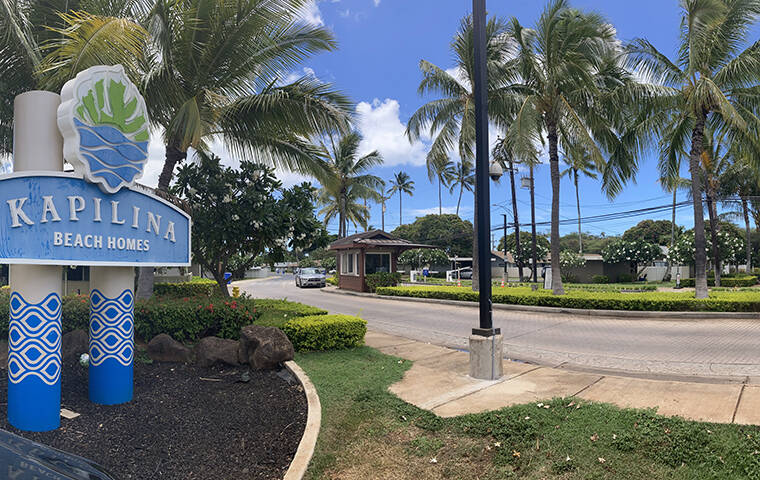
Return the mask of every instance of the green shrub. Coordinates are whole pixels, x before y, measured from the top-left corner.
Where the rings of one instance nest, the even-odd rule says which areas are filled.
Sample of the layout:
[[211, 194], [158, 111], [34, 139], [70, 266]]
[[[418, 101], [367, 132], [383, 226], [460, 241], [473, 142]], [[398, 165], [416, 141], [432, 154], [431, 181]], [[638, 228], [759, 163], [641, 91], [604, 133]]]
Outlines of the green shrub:
[[257, 315], [256, 324], [264, 326], [273, 326], [281, 328], [289, 321], [294, 318], [307, 316], [326, 315], [327, 311], [319, 308], [295, 302], [291, 302], [286, 300], [270, 299], [256, 299], [252, 300], [254, 310]]
[[657, 286], [652, 284], [638, 283], [630, 283], [628, 284], [570, 284], [564, 286], [566, 290], [600, 291], [603, 292], [620, 292], [643, 291], [657, 291]]
[[[756, 276], [742, 276], [740, 277], [721, 277], [721, 287], [750, 287], [758, 283]], [[691, 278], [681, 279], [681, 286], [686, 287], [695, 287], [695, 279]], [[715, 286], [714, 276], [708, 276], [707, 280], [708, 286]]]
[[218, 287], [216, 282], [212, 280], [194, 277], [192, 281], [176, 283], [156, 283], [154, 286], [154, 294], [158, 296], [167, 296], [180, 298], [185, 297], [205, 296], [209, 297], [215, 294]]
[[618, 275], [618, 280], [617, 278], [618, 283], [630, 283], [633, 281], [633, 277], [631, 274], [627, 273], [622, 273]]
[[346, 315], [321, 315], [296, 318], [287, 322], [281, 329], [288, 337], [297, 351], [344, 349], [362, 345], [367, 329], [365, 321], [357, 317]]
[[599, 284], [608, 284], [609, 282], [609, 277], [605, 275], [594, 275], [592, 278], [592, 283]]
[[401, 280], [401, 274], [398, 272], [383, 272], [379, 273], [376, 273], [365, 275], [365, 281], [370, 292], [375, 292], [376, 288], [381, 287], [389, 287], [398, 285]]
[[[650, 311], [709, 311], [742, 312], [760, 312], [760, 295], [755, 292], [711, 292], [708, 299], [695, 299], [692, 292], [662, 292], [624, 293], [596, 291], [568, 291], [565, 295], [559, 296], [552, 295], [551, 291], [542, 289], [535, 291], [526, 288], [496, 289], [492, 295], [493, 303], [587, 309]], [[382, 287], [377, 290], [378, 295], [385, 295], [470, 301], [478, 301], [478, 293], [466, 287]]]
[[334, 286], [338, 286], [339, 282], [339, 278], [337, 274], [326, 278], [326, 282]]

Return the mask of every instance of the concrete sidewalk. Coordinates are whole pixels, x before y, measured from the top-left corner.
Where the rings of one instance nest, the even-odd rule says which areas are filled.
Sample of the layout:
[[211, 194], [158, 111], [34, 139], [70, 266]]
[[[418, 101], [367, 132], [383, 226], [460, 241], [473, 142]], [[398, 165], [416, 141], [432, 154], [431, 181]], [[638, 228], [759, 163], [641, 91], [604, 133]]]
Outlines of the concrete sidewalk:
[[504, 360], [504, 377], [496, 381], [477, 380], [469, 377], [469, 353], [369, 330], [365, 338], [366, 344], [390, 355], [413, 361], [413, 365], [401, 381], [391, 386], [389, 390], [405, 401], [444, 417], [494, 410], [511, 405], [546, 400], [555, 397], [575, 396], [588, 400], [615, 404], [621, 407], [656, 408], [659, 414], [710, 422], [760, 425], [760, 385], [750, 383], [752, 379], [748, 378], [742, 383], [713, 383], [659, 380], [581, 372]]

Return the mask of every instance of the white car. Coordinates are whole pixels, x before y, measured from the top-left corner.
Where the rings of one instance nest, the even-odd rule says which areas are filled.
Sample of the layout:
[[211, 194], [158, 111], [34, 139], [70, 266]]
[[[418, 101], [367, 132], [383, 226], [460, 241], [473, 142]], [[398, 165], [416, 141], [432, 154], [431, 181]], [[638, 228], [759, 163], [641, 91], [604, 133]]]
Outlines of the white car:
[[308, 267], [310, 268], [301, 268], [295, 276], [295, 283], [297, 287], [301, 288], [309, 286], [326, 287], [326, 275], [322, 269]]

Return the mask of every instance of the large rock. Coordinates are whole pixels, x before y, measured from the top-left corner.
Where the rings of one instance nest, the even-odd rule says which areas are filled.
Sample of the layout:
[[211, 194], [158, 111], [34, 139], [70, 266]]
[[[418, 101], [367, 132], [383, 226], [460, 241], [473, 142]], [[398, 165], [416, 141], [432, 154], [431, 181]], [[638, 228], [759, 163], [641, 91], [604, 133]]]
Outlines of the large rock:
[[190, 348], [175, 340], [170, 336], [166, 334], [158, 334], [148, 343], [147, 350], [148, 355], [153, 361], [162, 362], [191, 363], [192, 359], [192, 352]]
[[241, 328], [240, 349], [240, 354], [249, 364], [252, 368], [261, 369], [273, 369], [283, 362], [294, 359], [294, 349], [292, 344], [285, 334], [279, 329], [275, 327], [266, 327], [254, 325], [250, 325]]
[[218, 364], [225, 364], [235, 366], [239, 365], [238, 354], [239, 342], [232, 340], [215, 337], [205, 337], [198, 342], [194, 348], [196, 364], [202, 367], [207, 367]]
[[63, 335], [61, 341], [61, 353], [63, 361], [74, 359], [78, 359], [83, 353], [88, 353], [89, 349], [89, 344], [88, 333], [81, 329], [75, 329]]

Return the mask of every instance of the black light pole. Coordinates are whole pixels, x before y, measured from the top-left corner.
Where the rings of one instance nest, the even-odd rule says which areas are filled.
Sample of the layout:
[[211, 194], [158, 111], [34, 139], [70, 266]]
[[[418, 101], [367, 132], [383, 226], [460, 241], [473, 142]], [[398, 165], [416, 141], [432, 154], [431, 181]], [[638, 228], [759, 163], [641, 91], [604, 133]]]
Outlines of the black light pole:
[[505, 279], [508, 277], [507, 272], [507, 260], [506, 262], [507, 254], [507, 216], [506, 214], [502, 214], [503, 218], [503, 227], [504, 249], [504, 273]]
[[489, 159], [488, 126], [487, 72], [486, 55], [486, 10], [485, 0], [473, 0], [474, 66], [474, 81], [473, 90], [475, 102], [476, 156], [476, 189], [478, 222], [476, 235], [478, 251], [479, 289], [479, 328], [473, 329], [473, 334], [490, 337], [500, 332], [493, 328], [491, 296], [492, 292], [490, 260], [491, 252], [489, 241], [490, 225]]

